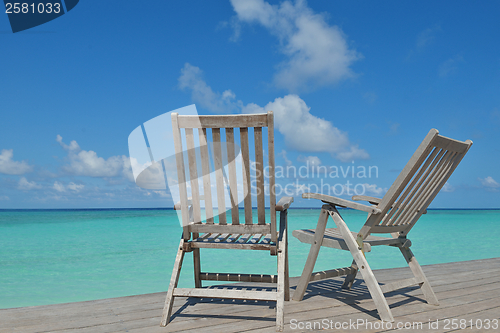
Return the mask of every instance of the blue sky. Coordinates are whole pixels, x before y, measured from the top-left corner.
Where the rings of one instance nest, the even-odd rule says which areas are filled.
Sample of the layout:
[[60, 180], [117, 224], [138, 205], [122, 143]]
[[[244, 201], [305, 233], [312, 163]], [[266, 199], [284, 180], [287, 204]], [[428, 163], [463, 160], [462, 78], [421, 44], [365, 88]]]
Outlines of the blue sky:
[[[110, 0], [106, 1], [82, 1], [70, 12], [50, 22], [23, 32], [12, 34], [6, 13], [0, 16], [0, 28], [2, 76], [0, 83], [0, 208], [172, 207], [166, 193], [141, 189], [133, 182], [128, 155], [128, 135], [140, 124], [166, 112], [195, 103], [200, 114], [238, 113], [272, 109], [276, 115], [276, 160], [278, 165], [344, 167], [376, 167], [379, 175], [365, 178], [342, 177], [324, 180], [331, 185], [362, 184], [369, 195], [382, 196], [428, 131], [436, 127], [442, 135], [461, 140], [471, 139], [475, 144], [431, 206], [437, 208], [498, 208], [500, 200], [500, 27], [498, 2], [443, 1], [439, 2], [297, 1], [177, 1], [128, 2]], [[297, 198], [295, 206], [318, 206], [311, 202]]]

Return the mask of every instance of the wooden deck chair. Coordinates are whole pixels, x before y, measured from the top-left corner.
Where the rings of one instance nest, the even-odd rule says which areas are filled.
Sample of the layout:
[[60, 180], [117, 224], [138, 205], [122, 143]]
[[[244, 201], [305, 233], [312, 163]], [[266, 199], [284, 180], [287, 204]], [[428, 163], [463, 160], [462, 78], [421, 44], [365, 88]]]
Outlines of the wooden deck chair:
[[[236, 115], [183, 116], [173, 112], [172, 121], [180, 198], [180, 202], [173, 208], [180, 209], [183, 223], [183, 234], [179, 246], [164, 307], [161, 326], [166, 326], [170, 321], [174, 297], [221, 298], [276, 301], [276, 331], [282, 331], [284, 323], [284, 301], [289, 299], [289, 284], [287, 238], [287, 209], [294, 199], [290, 197], [284, 197], [276, 205], [275, 188], [274, 136], [274, 120], [272, 111], [266, 114]], [[200, 248], [251, 250], [265, 250], [277, 258], [277, 275], [266, 275], [211, 273], [201, 271]], [[277, 290], [264, 291], [206, 288], [202, 288], [202, 280], [233, 281], [277, 283]], [[176, 288], [185, 252], [193, 252], [195, 288]], [[265, 205], [265, 175], [268, 176], [270, 208], [270, 220], [266, 222]], [[211, 171], [209, 153], [210, 135], [213, 143], [213, 161], [215, 177], [214, 193], [212, 197]], [[264, 156], [263, 131], [267, 126], [267, 139], [268, 169], [264, 174]], [[256, 196], [257, 216], [252, 216], [252, 207], [251, 184], [256, 187]], [[241, 151], [241, 170], [235, 157], [238, 147], [235, 140], [239, 136]], [[240, 221], [238, 202], [238, 195], [244, 204], [244, 221]], [[253, 133], [255, 160], [251, 161], [249, 144], [252, 140]], [[226, 203], [231, 206], [230, 223], [226, 216]], [[277, 231], [276, 211], [280, 211], [280, 223]], [[195, 136], [199, 137], [199, 152], [195, 148]], [[201, 210], [200, 199], [205, 201], [205, 210]], [[185, 153], [189, 167], [189, 171], [185, 170]], [[224, 158], [227, 163], [227, 172], [224, 168]], [[186, 195], [190, 186], [191, 198]], [[224, 142], [221, 129], [226, 133]], [[216, 212], [212, 207], [217, 200]], [[187, 147], [183, 147], [183, 135]], [[229, 192], [230, 200], [224, 197]], [[220, 260], [231, 260], [222, 256]], [[242, 187], [242, 191], [238, 192], [238, 187]]]
[[[293, 235], [302, 242], [312, 244], [308, 257], [296, 290], [292, 300], [301, 301], [309, 282], [333, 277], [347, 275], [342, 288], [350, 289], [359, 270], [376, 305], [380, 318], [384, 321], [395, 321], [383, 294], [402, 288], [419, 285], [428, 303], [434, 305], [440, 305], [424, 273], [410, 249], [411, 243], [407, 235], [435, 197], [458, 165], [472, 144], [470, 140], [463, 142], [441, 136], [436, 129], [432, 128], [393, 184], [382, 199], [365, 196], [354, 196], [353, 200], [367, 200], [372, 206], [362, 204], [322, 194], [308, 193], [303, 194], [303, 198], [318, 199], [325, 203], [322, 207], [316, 229], [293, 231]], [[387, 245], [399, 248], [414, 275], [414, 278], [379, 285], [365, 257], [365, 252], [371, 251], [371, 246]], [[354, 260], [350, 267], [331, 270], [312, 274], [313, 269], [321, 246], [351, 251]], [[369, 213], [366, 222], [359, 232], [351, 232], [336, 207], [346, 207]], [[328, 216], [331, 216], [337, 228], [326, 228]], [[372, 236], [379, 233], [392, 235], [389, 237]]]

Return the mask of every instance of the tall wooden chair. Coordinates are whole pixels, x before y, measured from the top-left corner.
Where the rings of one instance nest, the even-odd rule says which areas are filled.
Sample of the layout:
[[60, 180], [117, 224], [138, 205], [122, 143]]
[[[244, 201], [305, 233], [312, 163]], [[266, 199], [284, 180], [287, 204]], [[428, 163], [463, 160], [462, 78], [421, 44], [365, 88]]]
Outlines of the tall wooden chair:
[[[275, 186], [274, 138], [274, 127], [273, 112], [267, 114], [233, 115], [183, 116], [173, 112], [172, 121], [180, 199], [174, 208], [181, 211], [183, 230], [167, 294], [161, 322], [161, 326], [166, 326], [170, 321], [174, 297], [222, 298], [276, 301], [276, 331], [282, 331], [284, 323], [284, 301], [289, 299], [288, 259], [287, 244], [287, 209], [294, 199], [290, 197], [284, 197], [276, 205]], [[201, 272], [200, 248], [232, 249], [239, 250], [264, 250], [277, 257], [277, 275], [261, 275]], [[202, 288], [202, 280], [278, 283], [276, 290], [268, 291], [239, 290], [233, 289]], [[195, 288], [176, 288], [185, 252], [193, 252]], [[263, 131], [267, 126], [267, 144], [268, 166], [265, 173]], [[265, 205], [265, 190], [269, 186], [270, 219], [266, 222]], [[255, 185], [257, 214], [252, 215], [252, 185]], [[238, 147], [236, 140], [239, 135], [241, 151], [241, 169], [237, 166], [239, 162], [235, 157]], [[244, 218], [240, 218], [239, 198], [243, 194]], [[215, 192], [213, 194], [210, 173], [215, 173]], [[251, 151], [252, 131], [254, 144], [254, 161], [251, 161]], [[230, 223], [226, 215], [226, 202], [230, 207]], [[277, 230], [276, 211], [280, 211], [280, 224]], [[199, 148], [195, 148], [195, 136], [199, 137]], [[227, 172], [224, 168], [224, 159], [227, 163]], [[185, 169], [185, 156], [189, 168]], [[269, 177], [265, 187], [265, 176]], [[229, 203], [225, 194], [229, 192]], [[225, 141], [223, 137], [221, 128], [225, 133]], [[213, 160], [212, 170], [210, 154]], [[220, 260], [229, 260], [226, 256]], [[201, 201], [205, 201], [202, 209]], [[243, 191], [238, 192], [239, 186]], [[187, 198], [190, 190], [191, 197]]]
[[[365, 196], [354, 196], [353, 200], [367, 200], [372, 206], [362, 204], [322, 194], [308, 193], [303, 194], [303, 198], [318, 199], [325, 203], [322, 207], [316, 229], [293, 231], [293, 235], [302, 242], [312, 244], [308, 257], [296, 290], [292, 299], [300, 301], [303, 297], [309, 282], [338, 276], [347, 275], [342, 288], [350, 289], [359, 269], [377, 308], [380, 318], [384, 321], [395, 321], [383, 294], [402, 288], [419, 285], [429, 305], [440, 305], [425, 275], [410, 248], [411, 243], [407, 235], [435, 197], [458, 165], [472, 144], [470, 140], [463, 142], [441, 136], [436, 129], [432, 128], [393, 184], [382, 199]], [[396, 247], [400, 250], [414, 275], [412, 278], [379, 285], [365, 257], [365, 253], [371, 251], [371, 246], [386, 245]], [[321, 246], [350, 251], [354, 259], [350, 267], [331, 270], [312, 274], [313, 269]], [[346, 207], [367, 212], [368, 216], [366, 222], [359, 232], [351, 232], [336, 207]], [[337, 228], [326, 228], [328, 216], [331, 216]], [[379, 237], [371, 234], [391, 234], [392, 237]]]

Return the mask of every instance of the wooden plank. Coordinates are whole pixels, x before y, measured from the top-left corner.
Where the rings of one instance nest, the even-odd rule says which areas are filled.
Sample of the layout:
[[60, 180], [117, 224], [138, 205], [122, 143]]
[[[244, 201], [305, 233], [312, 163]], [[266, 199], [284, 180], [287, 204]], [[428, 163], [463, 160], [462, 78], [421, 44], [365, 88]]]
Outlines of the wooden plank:
[[223, 242], [227, 240], [231, 235], [232, 234], [227, 233], [223, 233], [225, 234], [222, 234], [217, 238], [213, 241], [218, 242]]
[[202, 241], [210, 236], [212, 234], [209, 232], [205, 233], [203, 235], [196, 238], [196, 241]]
[[263, 154], [262, 131], [262, 127], [254, 127], [255, 152], [256, 180], [257, 200], [258, 220], [258, 224], [265, 224], [265, 202], [264, 179], [264, 171]]
[[420, 287], [428, 303], [432, 305], [439, 305], [438, 300], [427, 278], [417, 260], [409, 248], [404, 248], [400, 247], [399, 249], [403, 255], [416, 279], [419, 281]]
[[[171, 116], [173, 132], [174, 146], [176, 154], [176, 162], [179, 190], [181, 206], [181, 213], [182, 223], [183, 227], [187, 226], [189, 222], [188, 202], [187, 193], [185, 171], [183, 153], [181, 136], [180, 131], [178, 124], [178, 113], [172, 113]], [[191, 237], [186, 228], [184, 228], [183, 233], [183, 237], [186, 241]]]
[[237, 182], [235, 160], [235, 151], [234, 128], [226, 128], [226, 142], [228, 163], [229, 183], [231, 206], [232, 225], [239, 225], [238, 189]]
[[242, 235], [238, 240], [238, 243], [245, 243], [254, 235], [250, 234], [246, 234]]
[[200, 200], [198, 179], [196, 153], [194, 143], [193, 129], [187, 128], [185, 129], [187, 150], [188, 155], [189, 167], [191, 188], [193, 215], [193, 222], [200, 222], [201, 220]]
[[276, 248], [276, 245], [259, 243], [254, 244], [250, 243], [246, 243], [230, 242], [226, 241], [224, 242], [194, 242], [190, 243], [192, 249], [203, 248], [225, 249], [246, 250], [262, 250], [269, 251], [273, 248]]
[[380, 286], [381, 289], [383, 293], [388, 293], [392, 291], [418, 285], [418, 284], [423, 283], [423, 280], [415, 278], [410, 278], [402, 280], [400, 280], [389, 283], [384, 284]]
[[[393, 206], [390, 212], [388, 212], [382, 221], [381, 225], [395, 225], [397, 218], [400, 214], [400, 207], [405, 207], [409, 200], [413, 197], [415, 193], [420, 187], [426, 176], [421, 177], [424, 172], [428, 172], [425, 174], [427, 175], [430, 169], [429, 164], [435, 159], [438, 152], [443, 153], [440, 149], [433, 149], [430, 154], [426, 159], [424, 163], [420, 168], [416, 176], [414, 176], [412, 182], [406, 188], [404, 192], [398, 199]], [[418, 180], [418, 183], [415, 187], [415, 185]], [[408, 196], [408, 194], [411, 190], [411, 192]]]
[[[408, 217], [417, 209], [419, 205], [422, 201], [422, 195], [426, 192], [433, 187], [436, 177], [441, 172], [442, 166], [446, 164], [452, 156], [453, 153], [448, 151], [439, 159], [437, 157], [429, 169], [430, 172], [426, 173], [424, 177], [424, 181], [422, 185], [418, 190], [416, 194], [406, 206], [405, 211], [401, 214], [400, 218], [397, 222], [398, 225], [404, 225], [409, 223]], [[427, 207], [423, 207], [424, 210]]]
[[[203, 238], [203, 242], [212, 242], [222, 234], [218, 233], [212, 233], [210, 236], [204, 239]], [[215, 226], [208, 226], [212, 228]]]
[[198, 130], [199, 137], [200, 143], [200, 150], [203, 178], [204, 196], [205, 206], [206, 220], [208, 224], [214, 224], [213, 212], [212, 193], [211, 189], [210, 172], [210, 162], [208, 150], [207, 132], [205, 128], [203, 128]]
[[235, 234], [266, 234], [270, 233], [270, 224], [262, 225], [248, 225], [244, 224], [236, 225], [220, 225], [215, 224], [211, 225], [207, 224], [192, 224], [187, 227], [190, 232], [195, 232], [202, 233], [209, 232], [214, 233], [212, 232]]
[[271, 234], [267, 234], [261, 239], [261, 243], [266, 244], [272, 243], [271, 242]]
[[275, 163], [274, 140], [274, 116], [272, 111], [268, 111], [268, 156], [269, 172], [268, 170], [270, 197], [270, 209], [271, 231], [271, 237], [274, 242], [277, 238], [276, 215], [276, 202], [275, 179]]
[[243, 190], [244, 199], [245, 219], [245, 224], [253, 224], [252, 215], [251, 185], [250, 166], [249, 144], [248, 141], [248, 128], [240, 128], [240, 138], [242, 158], [242, 168]]
[[[433, 195], [434, 192], [439, 192], [444, 184], [443, 179], [445, 178], [447, 179], [451, 174], [455, 162], [459, 156], [459, 153], [450, 152], [450, 156], [443, 164], [438, 167], [429, 184], [424, 190], [420, 196], [418, 201], [414, 202], [417, 207], [423, 206], [426, 209], [430, 201], [428, 203], [428, 198]], [[413, 214], [407, 217], [407, 223], [411, 224], [415, 215], [419, 213], [418, 211]]]
[[179, 116], [179, 128], [228, 128], [251, 127], [266, 127], [268, 124], [268, 118], [267, 114], [261, 114], [243, 115], [209, 115], [197, 116], [187, 115]]
[[[165, 293], [150, 294], [73, 303], [0, 310], [0, 331], [26, 333], [52, 331], [91, 333], [127, 331], [132, 333], [177, 332], [183, 331], [198, 332], [235, 332], [239, 330], [262, 332], [275, 332], [274, 320], [262, 320], [262, 317], [274, 318], [275, 308], [268, 302], [254, 302], [215, 300], [193, 304], [191, 299], [188, 304], [185, 298], [177, 298], [173, 307], [177, 315], [167, 327], [161, 328], [158, 324]], [[420, 290], [413, 289], [392, 295], [388, 298], [397, 322], [438, 320], [442, 323], [444, 318], [490, 319], [498, 317], [499, 295], [499, 276], [500, 258], [425, 266], [423, 267], [431, 281], [442, 303], [439, 307], [430, 306], [420, 301], [422, 296]], [[373, 309], [373, 301], [366, 294], [366, 289], [362, 284], [351, 293], [338, 292], [338, 280], [332, 279], [314, 288], [309, 298], [301, 302], [286, 302], [285, 324], [293, 318], [302, 321], [315, 321], [327, 318], [340, 322], [347, 321], [353, 318], [366, 319], [370, 322], [378, 321], [370, 310]], [[406, 269], [396, 268], [374, 271], [377, 278], [407, 277]], [[232, 284], [232, 288], [241, 288], [239, 284]], [[284, 331], [292, 331], [287, 323]], [[240, 313], [245, 313], [245, 318], [241, 318]]]
[[178, 249], [170, 282], [163, 310], [161, 322], [161, 326], [166, 326], [169, 322], [171, 317], [173, 302], [175, 295], [175, 290], [177, 286], [184, 256], [183, 246], [184, 242], [184, 239], [181, 239]]
[[365, 205], [354, 202], [347, 200], [331, 196], [317, 193], [303, 193], [301, 198], [312, 199], [317, 199], [322, 201], [326, 203], [330, 203], [336, 206], [345, 207], [367, 212], [373, 214], [378, 214], [382, 211], [379, 208]]
[[287, 298], [289, 298], [289, 290], [284, 291], [286, 285], [288, 289], [288, 281], [285, 282], [285, 278], [287, 261], [287, 231], [286, 226], [282, 225], [280, 231], [280, 237], [278, 241], [278, 276], [277, 291], [276, 302], [277, 300], [276, 309], [276, 331], [283, 332], [284, 324], [284, 308], [285, 294], [287, 294]]
[[333, 277], [337, 277], [346, 275], [356, 273], [357, 270], [350, 267], [344, 267], [346, 268], [341, 268], [323, 271], [319, 272], [315, 272], [311, 274], [310, 281], [315, 281], [332, 278]]
[[334, 208], [328, 212], [341, 232], [342, 235], [347, 245], [368, 288], [372, 298], [377, 308], [381, 320], [393, 323], [394, 319], [390, 309], [377, 281], [361, 249], [350, 231], [338, 212], [336, 208]]
[[461, 142], [463, 141], [456, 140], [439, 135], [435, 140], [434, 143], [435, 146], [443, 149], [459, 153], [464, 153], [468, 150], [469, 146], [470, 145], [466, 142]]
[[276, 301], [277, 294], [276, 292], [258, 291], [234, 290], [228, 289], [219, 289], [213, 288], [209, 289], [201, 288], [203, 289], [180, 288], [176, 288], [174, 292], [175, 297], [183, 296], [181, 297], [216, 298], [224, 298], [250, 300], [259, 300]]
[[263, 234], [255, 234], [249, 241], [249, 243], [258, 243], [263, 236]]
[[218, 203], [218, 208], [219, 224], [224, 225], [226, 224], [226, 218], [225, 195], [225, 189], [223, 175], [222, 154], [221, 147], [221, 143], [220, 128], [213, 128], [212, 133], [214, 148], [214, 163], [216, 178], [217, 199]]
[[304, 266], [303, 271], [292, 299], [296, 301], [301, 301], [305, 293], [307, 287], [318, 256], [325, 230], [328, 218], [328, 210], [332, 206], [328, 205], [323, 205], [320, 214], [317, 225], [315, 230], [314, 241], [310, 249], [306, 262]]
[[[341, 235], [336, 234], [332, 234], [327, 231], [325, 231], [323, 238], [321, 242], [321, 246], [339, 249], [348, 251], [349, 249], [345, 241]], [[306, 229], [302, 230], [294, 230], [292, 233], [293, 236], [303, 243], [312, 244], [316, 241], [314, 229]], [[364, 252], [370, 252], [371, 248], [370, 244], [364, 242]]]
[[241, 235], [241, 233], [237, 233], [233, 234], [230, 234], [230, 235], [226, 240], [227, 243], [235, 242]]
[[394, 203], [413, 176], [418, 168], [423, 162], [433, 148], [432, 144], [439, 132], [435, 129], [431, 129], [417, 149], [403, 169], [382, 199], [378, 206], [382, 211], [380, 216], [374, 218], [374, 223], [378, 223], [392, 207]]
[[224, 273], [205, 273], [205, 272], [201, 274], [202, 280], [221, 281], [228, 281], [251, 282], [275, 283], [277, 283], [277, 275], [253, 274], [246, 274]]

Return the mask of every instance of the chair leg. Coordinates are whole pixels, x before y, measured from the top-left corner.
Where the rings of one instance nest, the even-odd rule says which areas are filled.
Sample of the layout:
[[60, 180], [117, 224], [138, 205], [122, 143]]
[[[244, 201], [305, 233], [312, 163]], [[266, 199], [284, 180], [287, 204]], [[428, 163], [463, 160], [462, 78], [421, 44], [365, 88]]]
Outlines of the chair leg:
[[170, 283], [167, 294], [163, 311], [161, 323], [162, 327], [166, 326], [170, 321], [174, 299], [173, 294], [174, 290], [177, 286], [184, 256], [184, 252], [183, 247], [184, 243], [184, 239], [181, 239], [179, 247], [175, 261]]
[[311, 246], [308, 257], [301, 276], [298, 284], [292, 298], [295, 301], [300, 301], [302, 300], [311, 277], [312, 272], [321, 246], [328, 218], [328, 213], [329, 205], [324, 205], [321, 210], [321, 211], [315, 231], [314, 242]]
[[342, 286], [342, 289], [346, 289], [349, 290], [351, 289], [356, 276], [357, 275], [358, 267], [355, 260], [353, 260], [351, 265], [351, 269], [352, 268], [356, 270], [356, 273], [350, 274], [347, 275]]
[[406, 260], [411, 270], [416, 278], [424, 281], [420, 286], [421, 289], [426, 299], [428, 304], [435, 305], [439, 305], [439, 302], [436, 296], [421, 267], [412, 252], [409, 248], [400, 247], [399, 248]]
[[202, 284], [200, 276], [201, 272], [200, 254], [200, 250], [200, 248], [193, 249], [193, 254], [194, 270], [194, 274], [195, 288], [202, 288]]
[[386, 300], [378, 283], [362, 251], [345, 223], [336, 209], [334, 209], [329, 212], [340, 231], [359, 269], [377, 308], [381, 320], [391, 322], [395, 321], [393, 317]]
[[284, 275], [285, 282], [284, 280], [285, 287], [285, 291], [284, 300], [286, 301], [290, 301], [290, 296], [289, 277], [289, 266], [288, 247], [288, 239], [286, 239], [285, 242], [285, 270]]
[[[288, 245], [288, 233], [284, 233], [284, 237], [285, 243], [284, 242], [285, 260], [285, 270], [284, 274], [285, 274], [284, 280], [285, 288], [285, 293], [284, 297], [285, 301], [289, 301], [290, 299], [289, 275], [289, 268]], [[287, 219], [287, 210], [285, 210], [280, 212], [280, 233], [282, 233], [286, 230], [288, 230]]]
[[286, 266], [286, 239], [287, 241], [286, 232], [286, 228], [281, 236], [282, 241], [280, 241], [278, 255], [278, 273], [277, 294], [276, 317], [276, 332], [282, 332], [284, 327], [284, 303], [286, 291], [285, 292], [286, 284], [286, 278], [285, 274]]

